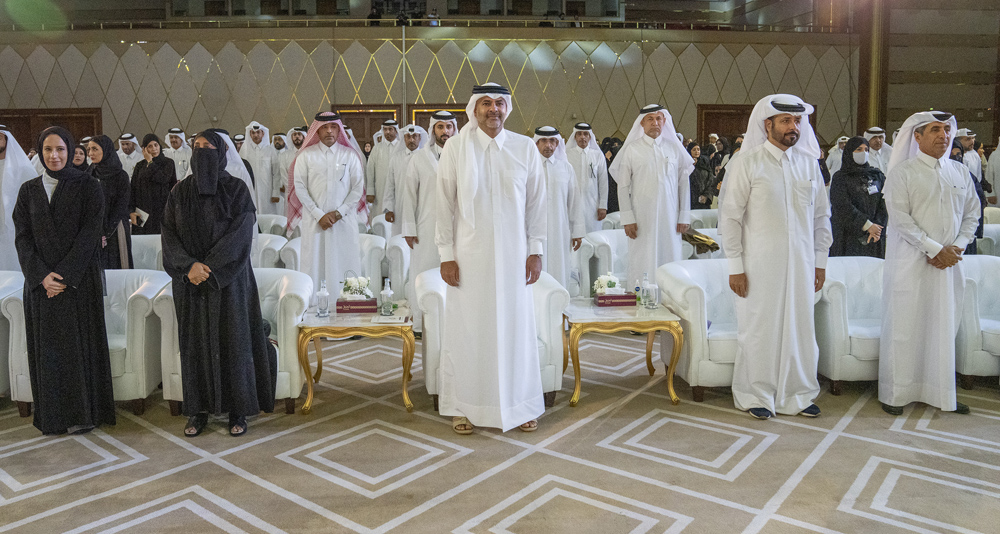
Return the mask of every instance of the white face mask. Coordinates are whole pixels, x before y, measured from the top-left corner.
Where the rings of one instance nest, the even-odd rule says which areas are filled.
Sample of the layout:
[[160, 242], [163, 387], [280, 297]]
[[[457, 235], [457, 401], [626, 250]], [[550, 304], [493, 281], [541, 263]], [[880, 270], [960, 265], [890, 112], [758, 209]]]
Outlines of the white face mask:
[[852, 153], [855, 163], [859, 165], [865, 165], [868, 161], [868, 154], [867, 150], [862, 152], [856, 152]]

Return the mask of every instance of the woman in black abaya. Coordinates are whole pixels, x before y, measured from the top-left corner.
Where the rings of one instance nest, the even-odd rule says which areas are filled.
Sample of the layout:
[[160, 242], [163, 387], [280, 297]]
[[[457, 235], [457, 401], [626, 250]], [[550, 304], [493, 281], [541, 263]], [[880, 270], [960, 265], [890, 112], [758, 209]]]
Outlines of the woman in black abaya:
[[883, 192], [886, 177], [880, 170], [868, 164], [868, 140], [859, 136], [849, 139], [842, 153], [842, 166], [831, 179], [830, 194], [832, 217], [833, 243], [830, 250], [830, 256], [867, 256], [885, 258], [885, 244], [883, 233], [888, 217]]
[[[113, 269], [132, 268], [130, 220], [129, 216], [130, 188], [129, 176], [124, 170], [111, 139], [105, 135], [93, 136], [88, 145], [88, 153], [92, 163], [88, 170], [89, 174], [100, 181], [105, 201], [105, 215], [102, 245], [102, 261], [105, 269]], [[125, 264], [122, 263], [122, 252], [119, 246], [119, 231], [124, 239], [125, 245]]]
[[246, 417], [273, 410], [278, 363], [268, 356], [266, 336], [250, 259], [253, 235], [257, 231], [252, 193], [244, 182], [226, 172], [227, 143], [217, 132], [210, 130], [196, 135], [191, 161], [192, 176], [179, 183], [168, 197], [162, 227], [163, 259], [166, 272], [171, 275], [179, 332], [183, 395], [182, 412], [189, 417], [183, 434], [188, 437], [198, 436], [205, 427], [209, 414], [229, 413], [229, 433], [237, 437], [248, 430]]
[[20, 189], [13, 213], [16, 247], [25, 282], [23, 296], [30, 381], [34, 400], [34, 425], [45, 434], [85, 433], [102, 424], [116, 424], [109, 353], [106, 334], [100, 249], [104, 217], [104, 201], [101, 185], [98, 180], [72, 167], [75, 145], [72, 135], [62, 127], [51, 127], [42, 132], [38, 142], [38, 154], [45, 170], [42, 176], [25, 182]]
[[[160, 139], [154, 134], [150, 133], [143, 138], [142, 149], [144, 160], [138, 162], [133, 171], [131, 185], [130, 216], [133, 224], [132, 233], [140, 235], [160, 234], [160, 228], [164, 207], [171, 190], [177, 182], [174, 161], [162, 154]], [[137, 209], [144, 211], [147, 215], [142, 225]]]

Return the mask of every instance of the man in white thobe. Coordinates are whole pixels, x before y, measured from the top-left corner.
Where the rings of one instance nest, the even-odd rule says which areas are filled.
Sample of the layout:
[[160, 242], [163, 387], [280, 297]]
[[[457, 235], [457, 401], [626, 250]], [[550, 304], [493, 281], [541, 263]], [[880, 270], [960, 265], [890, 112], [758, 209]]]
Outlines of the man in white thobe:
[[119, 146], [118, 154], [123, 168], [131, 179], [135, 165], [140, 161], [144, 159], [140, 150], [137, 150], [136, 137], [130, 133], [124, 133], [118, 138]]
[[754, 106], [741, 154], [727, 165], [725, 196], [720, 207], [719, 230], [729, 264], [730, 286], [734, 292], [738, 334], [732, 391], [736, 408], [758, 419], [768, 419], [777, 414], [817, 417], [821, 411], [814, 403], [820, 391], [818, 380], [818, 352], [814, 323], [814, 295], [824, 284], [826, 263], [832, 241], [830, 205], [817, 161], [823, 154], [807, 117], [815, 110], [796, 96], [780, 94], [766, 97]]
[[548, 273], [565, 288], [569, 287], [573, 272], [572, 251], [578, 250], [582, 242], [582, 238], [586, 232], [582, 219], [582, 211], [579, 205], [579, 195], [573, 169], [567, 160], [565, 145], [557, 129], [549, 125], [535, 129], [534, 141], [543, 159], [542, 164], [545, 178], [547, 230], [543, 260], [543, 270]]
[[245, 142], [245, 134], [237, 134], [231, 138], [234, 143], [235, 148], [236, 147], [237, 151], [241, 150]]
[[325, 279], [332, 298], [340, 294], [347, 270], [361, 274], [360, 246], [356, 218], [357, 207], [363, 193], [363, 172], [359, 158], [342, 134], [343, 125], [339, 114], [328, 112], [318, 113], [292, 166], [293, 188], [288, 197], [289, 232], [300, 225], [301, 233], [300, 271], [309, 275], [317, 289]]
[[[278, 133], [273, 135], [271, 141], [274, 152], [271, 164], [272, 168], [271, 176], [272, 196], [271, 201], [277, 200], [277, 202], [273, 202], [275, 213], [280, 215], [286, 213], [285, 199], [285, 194], [287, 186], [287, 175], [291, 160], [281, 157], [286, 153], [291, 151], [294, 155], [295, 150], [289, 147], [289, 142], [285, 134]], [[288, 161], [287, 165], [284, 161]]]
[[365, 172], [367, 201], [374, 206], [373, 213], [379, 214], [384, 212], [383, 203], [384, 199], [385, 183], [389, 176], [391, 158], [401, 143], [398, 136], [398, 123], [391, 119], [383, 122], [381, 132], [381, 140], [376, 143], [367, 161], [367, 167]]
[[608, 190], [609, 185], [606, 160], [596, 141], [596, 137], [589, 123], [576, 123], [572, 134], [566, 141], [566, 157], [573, 169], [576, 179], [582, 218], [586, 232], [602, 230], [602, 220], [607, 216]]
[[967, 128], [959, 129], [955, 137], [963, 147], [965, 153], [963, 158], [963, 162], [978, 181], [982, 182], [983, 176], [982, 159], [975, 149], [976, 134], [971, 130]]
[[888, 165], [893, 149], [886, 141], [886, 134], [883, 128], [877, 127], [871, 127], [865, 131], [863, 135], [869, 142], [869, 164], [874, 167], [886, 173]]
[[670, 114], [661, 105], [648, 105], [642, 109], [610, 169], [610, 173], [617, 182], [621, 220], [628, 238], [628, 264], [626, 284], [639, 281], [646, 275], [652, 280], [658, 267], [666, 263], [683, 260], [681, 234], [687, 230], [691, 222], [690, 205], [690, 175], [694, 168], [694, 161], [677, 139]]
[[182, 180], [190, 174], [190, 163], [192, 152], [191, 147], [186, 143], [185, 134], [183, 130], [179, 128], [170, 128], [167, 133], [166, 140], [168, 146], [162, 149], [163, 154], [174, 161], [175, 165], [175, 170], [178, 181]]
[[402, 225], [396, 210], [401, 206], [401, 199], [402, 195], [400, 190], [403, 177], [414, 154], [425, 145], [428, 137], [427, 132], [421, 127], [411, 124], [403, 128], [403, 141], [396, 149], [390, 160], [389, 174], [384, 183], [383, 211], [387, 222], [391, 224], [391, 236], [401, 235]]
[[904, 122], [889, 168], [884, 191], [888, 218], [885, 265], [883, 269], [882, 326], [879, 359], [879, 397], [884, 411], [892, 415], [901, 415], [906, 404], [922, 401], [941, 410], [967, 414], [969, 407], [957, 401], [955, 366], [956, 342], [965, 285], [961, 262], [963, 251], [974, 238], [980, 215], [980, 201], [964, 165], [949, 158], [953, 134], [957, 129], [955, 118], [949, 113], [928, 111], [914, 114]]
[[534, 431], [545, 407], [540, 374], [531, 285], [540, 278], [546, 229], [544, 179], [540, 156], [530, 138], [503, 129], [504, 122], [511, 109], [510, 90], [493, 83], [475, 87], [466, 109], [469, 122], [443, 149], [438, 174], [436, 242], [441, 259], [441, 277], [448, 284], [439, 375], [439, 406], [441, 415], [453, 416], [452, 429], [458, 434], [471, 434], [474, 425], [499, 428], [505, 431], [518, 427], [524, 431]]
[[245, 129], [245, 141], [240, 149], [241, 158], [247, 161], [251, 167], [254, 178], [255, 192], [258, 208], [260, 214], [273, 214], [278, 213], [277, 208], [281, 197], [273, 194], [273, 166], [276, 156], [270, 140], [269, 129], [256, 121], [252, 121]]
[[[439, 267], [441, 262], [435, 242], [437, 170], [444, 144], [458, 131], [457, 119], [450, 111], [436, 111], [431, 117], [429, 126], [432, 142], [428, 142], [424, 148], [417, 150], [401, 178], [397, 203], [400, 211], [398, 217], [401, 223], [401, 233], [411, 249], [406, 298], [411, 303], [416, 303], [415, 280], [420, 273]], [[422, 332], [422, 313], [417, 306], [411, 304], [415, 332]]]
[[989, 205], [994, 206], [998, 203], [998, 191], [997, 187], [1000, 187], [1000, 147], [988, 157], [986, 170], [984, 174], [984, 184], [990, 184], [990, 189], [987, 193], [987, 200]]
[[278, 173], [274, 178], [277, 182], [279, 192], [281, 200], [277, 214], [286, 214], [287, 210], [287, 193], [289, 186], [289, 173], [293, 161], [304, 142], [308, 127], [295, 127], [288, 131], [285, 137], [286, 148], [278, 153], [277, 162]]
[[15, 229], [12, 219], [12, 215], [19, 191], [23, 183], [38, 176], [33, 165], [6, 125], [0, 125], [0, 270], [22, 272], [15, 246]]
[[843, 136], [838, 138], [835, 146], [830, 148], [826, 161], [827, 167], [830, 173], [831, 177], [841, 168], [842, 162], [842, 156], [843, 150], [850, 138]]

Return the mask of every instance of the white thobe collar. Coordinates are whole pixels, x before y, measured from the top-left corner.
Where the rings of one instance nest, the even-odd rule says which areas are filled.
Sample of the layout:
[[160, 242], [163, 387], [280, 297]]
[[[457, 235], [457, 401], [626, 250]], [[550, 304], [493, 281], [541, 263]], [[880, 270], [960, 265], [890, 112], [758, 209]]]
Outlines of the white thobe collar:
[[334, 147], [338, 145], [339, 144], [335, 142], [333, 145], [329, 146], [325, 145], [324, 143], [320, 142], [321, 143], [316, 143], [323, 148], [319, 149], [323, 152], [328, 153], [334, 153]]
[[436, 158], [440, 158], [440, 157], [443, 147], [439, 146], [436, 141], [432, 145], [431, 149], [433, 153]]
[[920, 162], [935, 170], [942, 167], [941, 158], [935, 158], [921, 151], [918, 151], [916, 157]]
[[780, 163], [785, 156], [787, 152], [782, 150], [774, 144], [769, 140], [764, 142], [764, 146], [767, 151], [776, 161]]
[[499, 150], [502, 150], [506, 137], [506, 130], [502, 129], [498, 135], [493, 139], [480, 128], [476, 128], [476, 139], [478, 144], [484, 151], [488, 148], [491, 141], [495, 141]]
[[544, 157], [544, 162], [554, 165], [556, 164], [556, 161], [553, 154], [553, 157], [545, 158]]
[[647, 145], [652, 146], [657, 146], [658, 144], [659, 138], [655, 139], [644, 133], [641, 137], [642, 141], [646, 143]]

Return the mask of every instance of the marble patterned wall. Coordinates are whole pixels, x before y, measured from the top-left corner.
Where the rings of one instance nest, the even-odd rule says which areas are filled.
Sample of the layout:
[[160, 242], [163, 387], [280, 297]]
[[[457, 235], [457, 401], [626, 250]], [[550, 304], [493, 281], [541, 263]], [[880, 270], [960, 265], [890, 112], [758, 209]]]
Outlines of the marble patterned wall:
[[771, 92], [797, 93], [818, 107], [817, 130], [824, 144], [855, 129], [857, 50], [845, 36], [815, 36], [808, 44], [764, 43], [760, 34], [746, 34], [746, 42], [707, 42], [713, 34], [670, 32], [672, 39], [656, 39], [656, 34], [629, 33], [621, 40], [482, 38], [482, 30], [453, 29], [449, 34], [409, 31], [404, 62], [401, 38], [389, 30], [372, 30], [353, 38], [258, 38], [259, 30], [242, 38], [213, 39], [211, 31], [184, 34], [150, 31], [141, 34], [146, 41], [115, 40], [94, 32], [67, 33], [63, 42], [0, 44], [0, 108], [102, 107], [105, 134], [163, 132], [177, 125], [189, 132], [216, 125], [236, 132], [255, 119], [280, 132], [308, 121], [314, 113], [338, 104], [358, 104], [466, 102], [472, 84], [497, 80], [514, 90], [514, 109], [507, 126], [521, 133], [544, 123], [567, 129], [580, 119], [593, 123], [600, 136], [626, 133], [642, 104], [657, 102], [667, 105], [679, 130], [690, 136], [697, 131], [697, 104], [750, 104]]

